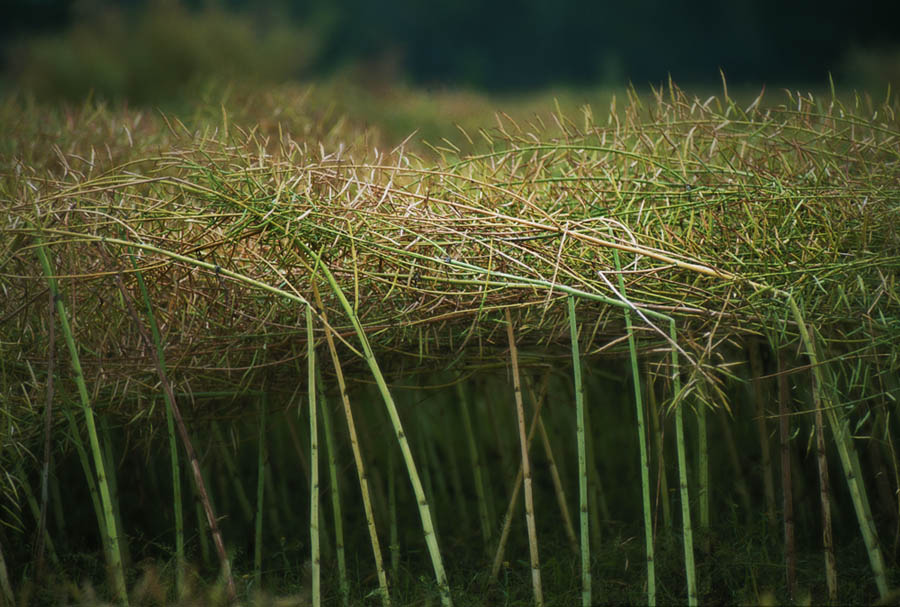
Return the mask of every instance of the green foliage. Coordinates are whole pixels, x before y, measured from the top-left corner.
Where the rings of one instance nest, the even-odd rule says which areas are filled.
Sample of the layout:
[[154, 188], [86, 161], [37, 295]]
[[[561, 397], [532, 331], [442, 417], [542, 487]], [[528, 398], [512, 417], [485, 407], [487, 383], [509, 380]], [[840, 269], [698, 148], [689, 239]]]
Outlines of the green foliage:
[[839, 71], [842, 77], [848, 81], [871, 90], [877, 95], [888, 85], [895, 91], [900, 87], [900, 47], [896, 47], [878, 50], [857, 47], [851, 50], [845, 57]]
[[237, 14], [209, 8], [201, 12], [190, 11], [175, 3], [162, 3], [145, 13], [133, 15], [117, 11], [99, 14], [77, 23], [61, 35], [47, 36], [23, 42], [14, 54], [18, 58], [20, 83], [43, 98], [80, 100], [90, 93], [102, 98], [126, 100], [137, 103], [155, 103], [181, 97], [196, 96], [199, 88], [211, 81], [272, 82], [296, 78], [306, 70], [318, 42], [312, 30], [286, 24], [255, 28], [253, 22]]

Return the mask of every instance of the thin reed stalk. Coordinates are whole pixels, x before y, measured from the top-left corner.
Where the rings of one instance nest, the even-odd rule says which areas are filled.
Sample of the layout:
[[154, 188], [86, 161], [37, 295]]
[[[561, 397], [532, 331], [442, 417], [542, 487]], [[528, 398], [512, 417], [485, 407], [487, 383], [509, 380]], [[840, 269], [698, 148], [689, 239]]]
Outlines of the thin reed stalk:
[[[837, 407], [832, 404], [825, 388], [822, 369], [819, 364], [818, 355], [816, 351], [816, 341], [812, 338], [796, 300], [793, 296], [788, 295], [788, 303], [791, 311], [797, 322], [798, 328], [810, 361], [811, 374], [813, 379], [813, 395], [816, 411], [817, 427], [821, 425], [821, 417], [823, 409], [832, 431], [846, 481], [848, 485], [861, 534], [869, 556], [870, 564], [880, 596], [885, 599], [889, 591], [883, 558], [878, 543], [877, 531], [875, 527], [865, 488], [859, 475], [859, 465], [848, 421], [839, 419]], [[824, 437], [822, 447], [824, 451]]]
[[[234, 603], [237, 599], [237, 594], [232, 574], [231, 567], [222, 536], [212, 504], [208, 494], [198, 459], [176, 400], [174, 392], [163, 364], [158, 357], [153, 357], [155, 367], [163, 390], [168, 393], [167, 399], [172, 403], [172, 411], [179, 434], [190, 463], [193, 475], [195, 489], [198, 493], [199, 501], [203, 508], [207, 524], [213, 539], [220, 565], [221, 575], [225, 583], [228, 601]], [[137, 314], [131, 299], [124, 287], [120, 276], [116, 274], [116, 282], [130, 316], [138, 333], [148, 349], [152, 349], [152, 339], [147, 335]]]
[[592, 590], [590, 566], [590, 545], [588, 499], [588, 482], [587, 459], [585, 436], [585, 409], [584, 388], [582, 380], [581, 359], [579, 346], [575, 302], [575, 298], [569, 294], [567, 300], [573, 371], [573, 378], [576, 407], [576, 431], [579, 487], [580, 543], [582, 598], [582, 607], [589, 607], [592, 603]]
[[[369, 482], [364, 463], [344, 378], [343, 371], [332, 334], [332, 329], [326, 325], [325, 330], [326, 341], [329, 349], [342, 402], [357, 473], [369, 534], [370, 544], [372, 549], [383, 607], [390, 607], [391, 600], [387, 578], [384, 568], [381, 548], [377, 532]], [[325, 310], [316, 286], [313, 288], [320, 315], [325, 319]]]
[[[416, 454], [421, 472], [424, 494], [429, 504], [435, 504], [439, 501], [435, 493], [435, 484], [433, 480], [432, 465], [436, 463], [428, 447], [429, 439], [427, 436], [426, 426], [420, 414], [414, 421], [414, 432], [421, 438], [416, 443]], [[435, 516], [433, 522], [435, 537], [440, 541], [440, 533]]]
[[[176, 583], [176, 595], [180, 598], [185, 592], [186, 561], [185, 554], [185, 535], [180, 466], [179, 462], [177, 438], [173, 412], [173, 404], [169, 399], [168, 391], [162, 391], [166, 408], [166, 422], [173, 494], [173, 512], [175, 529]], [[130, 255], [135, 277], [143, 299], [152, 338], [159, 366], [166, 372], [165, 354], [162, 345], [162, 341], [152, 303], [142, 272], [138, 266], [134, 255]], [[206, 534], [200, 534], [204, 541]]]
[[93, 410], [88, 393], [76, 343], [69, 324], [67, 314], [45, 246], [39, 236], [36, 251], [52, 296], [56, 304], [56, 309], [64, 338], [71, 358], [73, 377], [77, 387], [88, 433], [97, 484], [99, 488], [106, 533], [104, 538], [107, 542], [110, 569], [113, 579], [113, 592], [115, 600], [124, 605], [128, 605], [128, 597], [119, 539], [117, 532], [109, 485], [104, 464], [104, 459], [94, 418]]
[[[519, 496], [523, 483], [524, 475], [522, 462], [520, 461], [516, 477], [515, 477], [503, 521], [500, 535], [494, 557], [489, 581], [492, 585], [496, 582], [504, 555], [515, 509], [519, 502]], [[540, 413], [544, 403], [544, 399], [542, 396], [535, 404], [535, 409], [528, 432], [526, 447], [530, 450]]]
[[425, 540], [434, 570], [437, 583], [441, 596], [442, 606], [449, 607], [452, 603], [447, 578], [440, 553], [429, 506], [419, 476], [396, 406], [379, 367], [365, 332], [356, 314], [344, 295], [333, 275], [326, 265], [319, 264], [321, 269], [351, 322], [363, 348], [364, 356], [383, 399], [397, 438], [418, 505]]
[[324, 383], [321, 377], [321, 368], [317, 365], [316, 370], [318, 397], [318, 402], [324, 428], [328, 458], [328, 462], [330, 489], [335, 536], [335, 547], [338, 569], [339, 587], [342, 603], [345, 607], [349, 606], [349, 583], [347, 574], [343, 528], [343, 519], [341, 505], [341, 496], [337, 462], [336, 446], [332, 428], [331, 412], [324, 395]]
[[790, 416], [791, 404], [790, 388], [786, 374], [785, 348], [777, 347], [778, 378], [779, 430], [781, 475], [783, 523], [786, 585], [789, 599], [793, 601], [797, 593], [797, 581], [796, 577], [797, 559], [795, 542], [793, 498], [793, 484], [792, 480], [790, 438], [791, 430], [791, 420]]
[[669, 495], [668, 478], [665, 462], [664, 438], [654, 383], [655, 376], [647, 366], [646, 380], [649, 408], [649, 413], [657, 462], [656, 508], [658, 509], [661, 502], [663, 515], [663, 539], [667, 542], [672, 539], [674, 526]]
[[319, 457], [318, 442], [316, 369], [317, 370], [312, 307], [306, 306], [307, 354], [308, 372], [307, 376], [309, 407], [310, 441], [310, 522], [312, 577], [312, 595], [313, 607], [320, 607], [321, 603], [320, 573], [319, 512], [320, 491], [319, 482]]
[[[654, 537], [652, 519], [652, 509], [650, 497], [650, 476], [647, 437], [640, 383], [639, 364], [630, 309], [626, 307], [624, 311], [630, 358], [638, 436], [639, 440], [641, 481], [641, 489], [644, 525], [647, 577], [647, 601], [649, 606], [653, 607], [656, 603], [656, 582]], [[625, 297], [625, 285], [618, 253], [614, 251], [620, 293]]]
[[[685, 569], [688, 597], [688, 603], [691, 607], [698, 605], [698, 600], [693, 542], [693, 534], [687, 473], [688, 469], [684, 431], [684, 419], [683, 411], [684, 407], [680, 404], [676, 404], [675, 411], [677, 456], [679, 469], [680, 497], [682, 514], [682, 525], [685, 562]], [[677, 350], [673, 348], [671, 353], [673, 374], [673, 385], [676, 400], [681, 393], [681, 384]], [[677, 343], [674, 319], [670, 324], [670, 335], [673, 343]]]
[[108, 424], [108, 418], [104, 415], [99, 416], [99, 428], [102, 440], [102, 449], [109, 487], [114, 519], [116, 525], [123, 565], [123, 569], [128, 569], [131, 561], [129, 545], [124, 532], [124, 526], [122, 521], [116, 470], [116, 461], [112, 452], [112, 438]]
[[[540, 607], [544, 604], [536, 528], [530, 459], [528, 453], [528, 441], [526, 437], [525, 418], [518, 362], [518, 350], [516, 346], [513, 325], [509, 308], [505, 308], [507, 334], [510, 350], [510, 360], [513, 382], [517, 422], [521, 451], [526, 523], [528, 531], [529, 548], [532, 578], [532, 584], [535, 604]], [[536, 414], [535, 418], [539, 423], [540, 417]]]

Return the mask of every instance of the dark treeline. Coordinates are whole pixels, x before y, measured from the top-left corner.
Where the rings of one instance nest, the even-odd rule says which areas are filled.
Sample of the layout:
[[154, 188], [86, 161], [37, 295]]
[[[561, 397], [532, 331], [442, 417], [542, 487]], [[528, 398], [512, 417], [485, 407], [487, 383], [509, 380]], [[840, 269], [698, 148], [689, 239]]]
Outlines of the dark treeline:
[[[900, 3], [868, 0], [852, 3], [835, 0], [797, 0], [787, 3], [776, 0], [699, 1], [645, 0], [611, 2], [600, 0], [496, 0], [492, 1], [462, 0], [262, 0], [192, 0], [186, 3], [195, 9], [213, 6], [240, 12], [260, 25], [291, 21], [317, 35], [317, 55], [311, 65], [317, 75], [348, 65], [375, 65], [411, 82], [422, 84], [455, 83], [497, 90], [556, 84], [610, 83], [659, 81], [671, 74], [679, 83], [716, 80], [722, 68], [731, 82], [823, 82], [828, 71], [838, 71], [852, 49], [886, 48], [897, 44]], [[4, 18], [0, 20], [0, 37], [5, 41], [64, 28], [78, 19], [114, 7], [130, 12], [153, 6], [155, 0], [127, 0], [113, 3], [85, 0], [5, 0]]]

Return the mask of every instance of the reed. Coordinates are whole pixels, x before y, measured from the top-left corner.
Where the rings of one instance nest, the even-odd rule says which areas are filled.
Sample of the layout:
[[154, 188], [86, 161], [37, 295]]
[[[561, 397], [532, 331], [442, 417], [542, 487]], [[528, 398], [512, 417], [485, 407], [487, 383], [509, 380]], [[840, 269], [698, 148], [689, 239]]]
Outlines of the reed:
[[103, 537], [106, 543], [106, 552], [109, 558], [109, 568], [114, 581], [115, 599], [124, 605], [128, 605], [128, 595], [126, 586], [118, 532], [116, 526], [111, 493], [93, 411], [80, 361], [78, 349], [68, 320], [68, 316], [58, 289], [53, 269], [44, 244], [38, 236], [36, 252], [48, 284], [51, 296], [55, 302], [57, 315], [71, 360], [72, 370], [86, 424], [97, 485], [99, 489], [105, 533]]
[[[880, 547], [896, 524], [897, 459], [894, 448], [899, 303], [893, 278], [900, 267], [895, 201], [900, 193], [900, 138], [895, 101], [787, 93], [783, 101], [694, 98], [671, 85], [596, 115], [499, 116], [496, 128], [474, 131], [467, 152], [451, 141], [428, 148], [411, 139], [390, 152], [348, 143], [343, 128], [296, 138], [287, 126], [249, 125], [227, 108], [196, 122], [153, 117], [141, 124], [134, 112], [86, 105], [65, 115], [13, 104], [0, 106], [0, 125], [11, 135], [0, 176], [4, 237], [0, 242], [0, 391], [3, 437], [0, 462], [3, 491], [0, 520], [15, 540], [50, 536], [65, 568], [64, 547], [84, 544], [79, 517], [41, 532], [46, 515], [18, 516], [31, 508], [20, 486], [43, 477], [34, 454], [50, 449], [49, 479], [83, 467], [87, 481], [72, 490], [93, 506], [110, 564], [118, 534], [109, 461], [119, 467], [121, 514], [136, 564], [161, 558], [151, 537], [174, 537], [174, 578], [181, 601], [200, 600], [187, 563], [192, 558], [227, 575], [208, 589], [215, 600], [248, 599], [251, 590], [307, 583], [301, 564], [310, 558], [314, 601], [364, 601], [371, 587], [384, 604], [427, 601], [564, 602], [606, 600], [671, 602], [760, 601], [763, 591], [747, 591], [734, 537], [758, 533], [759, 511], [779, 518], [775, 478], [781, 478], [786, 576], [775, 584], [777, 598], [870, 601], [889, 595], [894, 568]], [[52, 348], [42, 287], [47, 284], [76, 371], [67, 374], [47, 354]], [[197, 524], [181, 514], [175, 432], [186, 450], [199, 503]], [[845, 482], [820, 485], [822, 515], [788, 508], [791, 497], [808, 499], [816, 465], [824, 476], [833, 457]], [[16, 596], [30, 588], [28, 541], [3, 542]], [[318, 489], [323, 430], [335, 533], [325, 532]], [[770, 380], [778, 374], [780, 459], [769, 456]], [[853, 551], [859, 536], [859, 557], [807, 568], [825, 530], [832, 551]], [[126, 502], [134, 490], [161, 496], [166, 494], [151, 523]], [[494, 503], [518, 504], [525, 488], [526, 526], [496, 516]], [[309, 514], [292, 507], [298, 464], [310, 483]], [[285, 413], [306, 390], [310, 403], [308, 428]], [[497, 407], [505, 370], [512, 369], [515, 409]], [[215, 436], [228, 427], [236, 440], [257, 434], [255, 450], [228, 446]], [[51, 155], [42, 150], [36, 119], [65, 145]], [[563, 514], [537, 517], [534, 511], [566, 513], [578, 484], [578, 534]], [[669, 507], [669, 479], [677, 464], [680, 516]], [[761, 555], [773, 554], [780, 535], [768, 530], [757, 544]], [[389, 568], [383, 564], [378, 532], [383, 523], [392, 548]], [[357, 474], [359, 499], [347, 499], [342, 474]], [[340, 399], [345, 418], [332, 426], [326, 399]], [[325, 343], [332, 364], [315, 366], [315, 347]], [[114, 444], [92, 428], [95, 415], [107, 422]], [[47, 602], [90, 602], [81, 594], [47, 596]], [[77, 391], [84, 422], [63, 405]], [[217, 516], [203, 476], [210, 475], [221, 511]], [[246, 569], [229, 590], [231, 559]], [[112, 580], [107, 595], [125, 597], [125, 582]], [[527, 404], [530, 377], [547, 382]], [[138, 462], [147, 462], [147, 482], [135, 487]], [[208, 527], [221, 562], [209, 564]], [[531, 433], [540, 431], [543, 450], [528, 451]], [[237, 538], [226, 553], [219, 523]], [[420, 525], [405, 525], [402, 513], [416, 509]], [[580, 589], [560, 582], [579, 568]], [[401, 387], [413, 394], [399, 409], [395, 397]], [[758, 477], [747, 463], [758, 459], [768, 471]], [[256, 512], [247, 494], [256, 470]], [[368, 541], [375, 563], [356, 557]], [[807, 439], [815, 458], [796, 458]], [[681, 535], [683, 546], [653, 541]], [[23, 124], [14, 108], [33, 112]], [[130, 302], [140, 298], [143, 321]]]
[[[370, 542], [373, 553], [379, 585], [379, 592], [384, 606], [389, 607], [392, 603], [386, 574], [384, 569], [381, 549], [376, 527], [369, 482], [361, 452], [341, 364], [330, 328], [326, 328], [325, 332], [326, 340], [331, 356], [343, 406], [346, 420], [365, 512]], [[316, 300], [320, 310], [323, 306], [317, 290], [315, 290]]]
[[[651, 607], [656, 606], [656, 584], [654, 531], [652, 523], [652, 514], [650, 497], [649, 458], [646, 427], [644, 417], [644, 409], [641, 390], [637, 351], [630, 310], [627, 306], [624, 311], [625, 317], [625, 323], [628, 339], [637, 426], [641, 477], [641, 491], [643, 511], [647, 577], [647, 603]], [[614, 258], [618, 274], [620, 295], [624, 300], [625, 294], [625, 286], [618, 251], [614, 251]]]
[[321, 564], [319, 540], [319, 492], [318, 437], [316, 370], [317, 372], [312, 307], [306, 307], [307, 351], [308, 371], [307, 380], [309, 407], [310, 451], [310, 521], [309, 525], [311, 538], [312, 588], [311, 590], [313, 606], [317, 607], [321, 606], [321, 577], [320, 568]]
[[[173, 410], [174, 404], [170, 399], [169, 391], [163, 391], [166, 407], [166, 423], [173, 493], [173, 513], [175, 525], [176, 589], [176, 594], [179, 598], [185, 593], [185, 569], [186, 565], [185, 548], [185, 533], [178, 447]], [[146, 311], [149, 326], [159, 365], [165, 375], [166, 372], [165, 352], [149, 293], [135, 256], [130, 255], [131, 262]]]
[[572, 354], [573, 374], [576, 408], [576, 431], [578, 462], [579, 496], [579, 514], [582, 597], [582, 607], [589, 607], [592, 602], [592, 588], [590, 564], [590, 542], [589, 527], [587, 459], [585, 439], [584, 392], [581, 373], [581, 362], [576, 317], [575, 298], [570, 295], [567, 299], [569, 324]]
[[[532, 584], [535, 605], [542, 607], [544, 603], [542, 586], [539, 554], [537, 541], [531, 467], [528, 451], [530, 441], [526, 437], [525, 418], [519, 369], [518, 356], [513, 325], [508, 307], [505, 311], [506, 317], [507, 334], [510, 351], [510, 361], [520, 445], [521, 461], [521, 469], [524, 487], [525, 515], [528, 534], [529, 553], [532, 576]], [[539, 411], [534, 416], [536, 425], [540, 424]]]

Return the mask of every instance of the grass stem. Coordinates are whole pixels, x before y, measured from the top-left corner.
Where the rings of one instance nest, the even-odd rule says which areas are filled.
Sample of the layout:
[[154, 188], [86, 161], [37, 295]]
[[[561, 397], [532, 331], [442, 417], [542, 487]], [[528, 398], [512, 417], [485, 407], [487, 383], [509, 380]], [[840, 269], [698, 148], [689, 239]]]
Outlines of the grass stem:
[[567, 300], [573, 371], [573, 378], [576, 407], [576, 431], [579, 487], [580, 552], [581, 562], [582, 607], [589, 607], [592, 603], [592, 589], [590, 565], [590, 543], [589, 526], [587, 457], [585, 435], [585, 404], [580, 351], [579, 347], [575, 300], [574, 296], [568, 295]]

